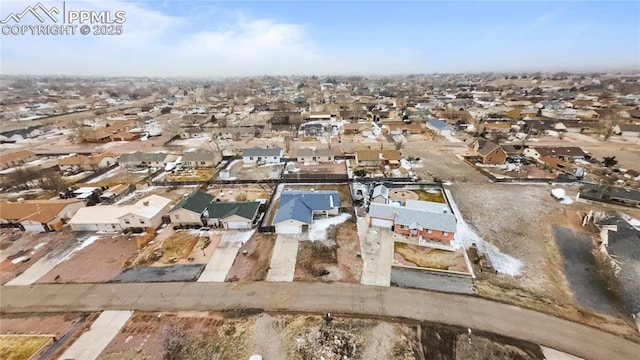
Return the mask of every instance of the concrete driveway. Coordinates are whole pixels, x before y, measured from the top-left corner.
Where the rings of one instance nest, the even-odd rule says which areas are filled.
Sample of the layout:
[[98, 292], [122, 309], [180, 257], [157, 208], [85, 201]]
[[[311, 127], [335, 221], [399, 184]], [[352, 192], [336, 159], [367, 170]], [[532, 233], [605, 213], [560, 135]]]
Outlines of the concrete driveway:
[[392, 234], [390, 230], [374, 227], [369, 230], [366, 217], [360, 217], [357, 219], [358, 233], [361, 242], [362, 256], [364, 262], [361, 283], [363, 285], [390, 286], [391, 270], [393, 246]]
[[80, 360], [93, 360], [97, 358], [104, 349], [118, 333], [132, 315], [132, 311], [103, 311], [100, 315], [94, 322], [89, 330], [81, 335], [62, 355], [59, 360], [71, 359]]
[[279, 281], [292, 282], [294, 279], [295, 268], [299, 241], [299, 235], [295, 235], [279, 234], [276, 240], [271, 259], [270, 267], [266, 279], [268, 281]]
[[243, 243], [249, 239], [253, 233], [253, 231], [225, 231], [222, 235], [222, 237], [213, 253], [211, 258], [202, 273], [196, 282], [224, 282], [228, 273], [234, 262], [239, 250]]

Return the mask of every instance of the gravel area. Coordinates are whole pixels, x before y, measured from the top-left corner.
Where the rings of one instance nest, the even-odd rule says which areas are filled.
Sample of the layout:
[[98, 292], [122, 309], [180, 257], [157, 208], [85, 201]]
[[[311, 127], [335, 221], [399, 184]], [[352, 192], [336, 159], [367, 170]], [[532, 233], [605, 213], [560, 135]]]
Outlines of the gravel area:
[[129, 268], [125, 270], [112, 280], [113, 282], [122, 283], [127, 283], [162, 282], [182, 282], [195, 281], [204, 269], [205, 264], [195, 264], [191, 265], [156, 266], [144, 266]]

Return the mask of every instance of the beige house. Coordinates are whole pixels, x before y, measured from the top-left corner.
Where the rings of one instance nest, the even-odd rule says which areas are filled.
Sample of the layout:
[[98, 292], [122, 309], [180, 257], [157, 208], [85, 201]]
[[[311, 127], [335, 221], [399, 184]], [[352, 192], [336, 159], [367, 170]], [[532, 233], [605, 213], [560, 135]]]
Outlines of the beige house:
[[83, 208], [78, 211], [69, 222], [70, 226], [73, 231], [119, 231], [128, 228], [158, 228], [162, 223], [162, 218], [169, 210], [169, 206], [172, 200], [156, 195], [152, 195], [138, 201], [138, 202], [132, 205], [101, 205]]
[[2, 170], [23, 165], [28, 162], [36, 160], [38, 158], [34, 152], [26, 150], [22, 150], [20, 151], [0, 154], [0, 170]]
[[86, 171], [93, 171], [106, 168], [116, 163], [117, 161], [117, 155], [110, 153], [105, 153], [101, 154], [97, 154], [89, 156], [81, 155], [74, 155], [58, 160], [58, 166], [62, 172], [71, 169], [78, 169]]
[[14, 224], [29, 232], [44, 232], [58, 230], [71, 218], [75, 215], [78, 210], [85, 207], [85, 203], [81, 200], [73, 199], [65, 200], [29, 200], [21, 202], [0, 202], [0, 224]]

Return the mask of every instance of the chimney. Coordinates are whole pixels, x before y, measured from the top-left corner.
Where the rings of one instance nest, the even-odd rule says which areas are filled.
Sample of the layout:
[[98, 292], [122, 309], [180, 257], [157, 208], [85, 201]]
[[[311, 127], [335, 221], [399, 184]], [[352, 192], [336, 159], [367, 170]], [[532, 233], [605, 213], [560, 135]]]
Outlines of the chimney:
[[144, 201], [143, 204], [145, 206], [149, 206], [149, 201], [147, 200], [148, 201]]

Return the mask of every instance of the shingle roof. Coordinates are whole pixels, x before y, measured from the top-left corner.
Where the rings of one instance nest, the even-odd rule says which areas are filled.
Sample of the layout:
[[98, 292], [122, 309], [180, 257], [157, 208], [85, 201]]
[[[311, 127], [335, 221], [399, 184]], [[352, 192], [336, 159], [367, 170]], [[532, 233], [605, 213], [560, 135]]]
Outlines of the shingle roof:
[[396, 224], [408, 226], [412, 228], [417, 228], [438, 230], [448, 232], [456, 232], [456, 219], [454, 215], [450, 213], [441, 213], [428, 211], [423, 209], [419, 209], [395, 206], [390, 204], [385, 204], [371, 203], [369, 210], [370, 216], [383, 219], [394, 220]]
[[373, 190], [372, 198], [374, 198], [380, 196], [385, 197], [383, 198], [388, 199], [389, 190], [386, 186], [382, 185], [377, 185]]
[[223, 219], [235, 215], [237, 215], [247, 219], [253, 219], [257, 212], [261, 202], [215, 202], [206, 205], [206, 207], [203, 213], [203, 217], [215, 219]]
[[21, 150], [16, 152], [6, 153], [0, 154], [0, 162], [5, 162], [13, 160], [26, 158], [34, 155], [36, 154], [32, 152], [27, 150]]
[[440, 119], [432, 118], [428, 120], [428, 124], [436, 128], [436, 129], [442, 129], [451, 128], [453, 127]]
[[333, 156], [333, 151], [330, 149], [320, 149], [306, 148], [302, 148], [297, 151], [296, 156], [300, 157], [313, 156]]
[[19, 202], [15, 203], [11, 202], [0, 202], [0, 218], [9, 220], [20, 221], [29, 220], [42, 223], [46, 223], [54, 219], [64, 208], [70, 204], [81, 202], [81, 200], [73, 199], [69, 199], [67, 200], [31, 200], [23, 202]]
[[583, 156], [587, 154], [579, 147], [533, 147], [535, 151], [536, 151], [542, 156]]
[[209, 151], [205, 150], [197, 150], [195, 151], [187, 152], [183, 153], [183, 157], [182, 160], [186, 162], [197, 161], [211, 161], [215, 160], [216, 157], [214, 152]]
[[252, 148], [244, 149], [243, 154], [243, 156], [255, 156], [253, 157], [259, 156], [264, 157], [277, 156], [281, 156], [282, 154], [282, 148], [278, 147], [270, 148], [266, 148], [254, 147]]
[[170, 210], [170, 212], [180, 209], [184, 209], [200, 214], [204, 211], [208, 204], [212, 202], [214, 198], [213, 196], [207, 193], [200, 191], [198, 191], [191, 194], [183, 199]]
[[119, 157], [118, 161], [122, 163], [133, 162], [160, 162], [166, 159], [168, 155], [167, 153], [144, 153], [139, 151], [137, 152], [127, 154], [123, 154]]
[[327, 211], [340, 206], [339, 193], [336, 191], [286, 191], [281, 194], [280, 201], [280, 205], [274, 217], [273, 224], [275, 224], [292, 219], [308, 224], [312, 223], [313, 211]]

